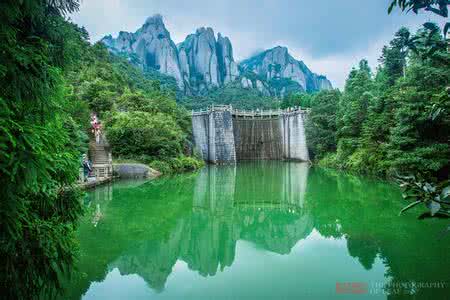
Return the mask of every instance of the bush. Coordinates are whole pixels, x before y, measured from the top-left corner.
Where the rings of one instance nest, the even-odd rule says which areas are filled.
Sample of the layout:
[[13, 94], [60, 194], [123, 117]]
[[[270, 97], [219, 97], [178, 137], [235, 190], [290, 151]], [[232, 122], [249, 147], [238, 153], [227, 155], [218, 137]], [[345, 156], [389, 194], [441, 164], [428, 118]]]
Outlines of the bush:
[[135, 111], [131, 112], [122, 112], [114, 113], [106, 120], [106, 132], [108, 140], [111, 145], [114, 154], [127, 158], [145, 155], [156, 159], [166, 157], [177, 157], [181, 152], [183, 143], [185, 139], [185, 135], [172, 117], [168, 115], [160, 113], [153, 114], [145, 112]]
[[180, 157], [164, 160], [156, 160], [149, 163], [149, 166], [154, 169], [155, 169], [164, 174], [178, 173], [196, 170], [204, 166], [204, 161], [191, 157], [181, 156]]
[[163, 174], [168, 174], [172, 173], [172, 169], [170, 164], [168, 162], [159, 160], [154, 160], [156, 161], [153, 161], [148, 165], [152, 168], [162, 173]]
[[337, 159], [337, 155], [334, 153], [330, 153], [326, 155], [318, 162], [319, 166], [333, 168], [337, 168], [338, 166]]

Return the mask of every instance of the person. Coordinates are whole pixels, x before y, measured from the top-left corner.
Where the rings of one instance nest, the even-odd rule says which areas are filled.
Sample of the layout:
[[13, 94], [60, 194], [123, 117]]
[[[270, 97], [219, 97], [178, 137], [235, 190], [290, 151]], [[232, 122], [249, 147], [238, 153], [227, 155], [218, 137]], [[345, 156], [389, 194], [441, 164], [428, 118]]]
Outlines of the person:
[[89, 160], [88, 159], [86, 154], [83, 154], [82, 166], [83, 166], [84, 181], [86, 182], [89, 175], [92, 170], [91, 164]]
[[102, 124], [99, 122], [97, 122], [95, 128], [95, 133], [96, 143], [99, 144], [100, 142], [102, 130]]

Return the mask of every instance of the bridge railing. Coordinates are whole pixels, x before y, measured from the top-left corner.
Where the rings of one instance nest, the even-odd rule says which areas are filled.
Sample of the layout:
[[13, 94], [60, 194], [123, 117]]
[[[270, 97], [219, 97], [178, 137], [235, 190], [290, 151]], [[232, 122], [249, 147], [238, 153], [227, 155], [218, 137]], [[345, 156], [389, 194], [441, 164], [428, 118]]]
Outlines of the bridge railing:
[[304, 112], [309, 113], [311, 108], [305, 108], [298, 106], [291, 107], [284, 109], [278, 109], [262, 110], [258, 109], [252, 110], [245, 110], [233, 109], [231, 105], [212, 105], [204, 109], [196, 110], [192, 110], [192, 115], [201, 115], [206, 114], [212, 111], [230, 111], [234, 116], [243, 117], [270, 117], [293, 113]]

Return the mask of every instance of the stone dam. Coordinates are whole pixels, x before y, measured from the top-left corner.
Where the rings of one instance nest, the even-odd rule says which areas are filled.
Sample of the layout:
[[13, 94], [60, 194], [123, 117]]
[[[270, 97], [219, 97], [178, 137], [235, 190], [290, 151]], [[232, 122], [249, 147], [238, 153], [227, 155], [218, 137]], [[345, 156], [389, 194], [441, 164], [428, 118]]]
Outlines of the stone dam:
[[212, 163], [234, 163], [241, 160], [288, 160], [309, 161], [309, 156], [306, 141], [304, 126], [308, 111], [300, 108], [292, 108], [284, 110], [250, 111], [235, 110], [230, 106], [212, 106], [205, 110], [192, 112], [192, 119], [194, 148], [205, 161]]

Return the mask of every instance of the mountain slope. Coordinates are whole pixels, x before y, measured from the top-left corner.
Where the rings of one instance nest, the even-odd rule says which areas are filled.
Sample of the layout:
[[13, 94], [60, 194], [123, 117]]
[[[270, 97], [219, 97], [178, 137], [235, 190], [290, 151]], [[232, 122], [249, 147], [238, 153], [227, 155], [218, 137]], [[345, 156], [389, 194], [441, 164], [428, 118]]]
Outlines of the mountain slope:
[[213, 29], [201, 27], [194, 33], [187, 36], [185, 40], [177, 45], [172, 41], [169, 31], [166, 29], [161, 15], [156, 15], [148, 18], [143, 26], [134, 33], [120, 32], [116, 39], [110, 35], [105, 37], [101, 40], [111, 52], [123, 55], [128, 55], [130, 61], [148, 71], [158, 71], [163, 74], [174, 77], [180, 90], [187, 95], [205, 95], [210, 91], [232, 83], [239, 83], [241, 87], [246, 89], [253, 88], [267, 96], [283, 96], [293, 92], [310, 92], [333, 88], [330, 82], [325, 76], [315, 74], [301, 61], [295, 60], [288, 52], [288, 48], [278, 46], [243, 61], [238, 65], [234, 60], [232, 44], [228, 37], [224, 37], [219, 33], [216, 39]]
[[304, 63], [293, 58], [288, 52], [286, 47], [278, 46], [263, 52], [243, 61], [239, 65], [242, 76], [241, 81], [251, 80], [256, 87], [263, 86], [274, 94], [284, 94], [289, 91], [296, 90], [310, 92], [333, 88], [330, 82], [325, 76], [313, 73]]

